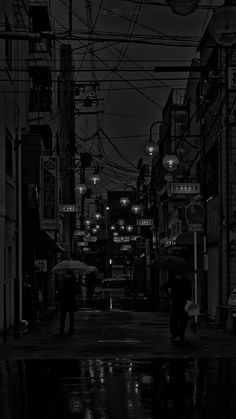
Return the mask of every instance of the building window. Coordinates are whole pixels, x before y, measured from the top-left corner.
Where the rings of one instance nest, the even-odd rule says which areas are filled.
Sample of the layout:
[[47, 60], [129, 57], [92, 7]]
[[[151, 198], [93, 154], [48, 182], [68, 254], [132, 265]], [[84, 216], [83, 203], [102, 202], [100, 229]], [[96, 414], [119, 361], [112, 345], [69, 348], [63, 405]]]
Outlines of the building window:
[[12, 177], [13, 173], [13, 146], [12, 137], [9, 131], [6, 128], [5, 146], [5, 152], [6, 162], [5, 160], [6, 168], [6, 174], [10, 177]]
[[[5, 41], [5, 58], [6, 62], [11, 69], [12, 65], [12, 40], [6, 38]], [[6, 15], [5, 16], [5, 31], [7, 32], [11, 32], [11, 27], [8, 19]]]

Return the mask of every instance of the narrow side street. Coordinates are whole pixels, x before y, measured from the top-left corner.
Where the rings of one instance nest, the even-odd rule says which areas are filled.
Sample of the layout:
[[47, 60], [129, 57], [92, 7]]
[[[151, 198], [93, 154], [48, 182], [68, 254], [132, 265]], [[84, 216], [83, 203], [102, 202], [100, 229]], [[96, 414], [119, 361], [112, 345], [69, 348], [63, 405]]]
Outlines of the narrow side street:
[[169, 314], [152, 312], [106, 311], [94, 311], [84, 310], [76, 313], [76, 331], [72, 336], [66, 331], [63, 336], [59, 336], [59, 312], [53, 313], [48, 320], [32, 327], [29, 332], [18, 337], [8, 336], [6, 342], [2, 342], [0, 346], [0, 356], [1, 360], [8, 359], [81, 359], [87, 358], [118, 359], [181, 358], [199, 358], [204, 357], [213, 358], [217, 357], [228, 358], [235, 356], [236, 336], [213, 326], [208, 326], [200, 321], [196, 335], [188, 327], [187, 336], [188, 340], [183, 343], [170, 341], [169, 330]]

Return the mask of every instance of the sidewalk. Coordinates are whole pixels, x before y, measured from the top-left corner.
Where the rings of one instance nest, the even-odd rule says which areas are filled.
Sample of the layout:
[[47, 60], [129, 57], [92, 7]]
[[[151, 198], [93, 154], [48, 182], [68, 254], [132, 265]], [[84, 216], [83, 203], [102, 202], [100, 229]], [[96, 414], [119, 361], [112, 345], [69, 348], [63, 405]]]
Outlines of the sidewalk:
[[223, 331], [214, 326], [200, 322], [196, 335], [187, 330], [188, 343], [171, 343], [169, 335], [169, 313], [121, 311], [121, 310], [104, 311], [84, 309], [76, 313], [76, 332], [72, 335], [66, 334], [59, 337], [59, 312], [54, 312], [39, 324], [33, 326], [27, 334], [19, 334], [17, 338], [7, 336], [7, 341], [0, 344], [0, 359], [35, 359], [39, 358], [48, 359], [64, 359], [101, 358], [105, 359], [116, 358], [171, 358], [182, 357], [186, 358], [205, 357], [235, 357], [236, 339], [235, 335]]

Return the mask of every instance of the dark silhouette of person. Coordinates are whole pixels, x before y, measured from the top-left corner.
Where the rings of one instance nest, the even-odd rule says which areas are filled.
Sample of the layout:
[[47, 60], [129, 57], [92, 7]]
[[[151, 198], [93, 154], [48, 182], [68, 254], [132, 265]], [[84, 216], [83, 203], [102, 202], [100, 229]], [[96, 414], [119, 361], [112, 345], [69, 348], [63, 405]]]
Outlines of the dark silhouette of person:
[[86, 275], [85, 281], [86, 287], [86, 294], [87, 298], [92, 298], [94, 293], [95, 286], [96, 280], [96, 276], [95, 272], [91, 272], [87, 274]]
[[185, 310], [185, 306], [188, 299], [191, 299], [191, 284], [186, 274], [178, 273], [169, 273], [169, 280], [167, 286], [168, 290], [170, 294], [171, 301], [170, 316], [170, 326], [171, 340], [173, 341], [178, 338], [182, 341], [186, 340], [185, 339], [185, 334], [187, 326], [188, 320], [188, 315]]
[[65, 276], [63, 280], [62, 286], [59, 292], [59, 297], [60, 319], [60, 334], [64, 333], [65, 324], [67, 315], [69, 312], [69, 333], [73, 333], [75, 331], [74, 327], [75, 323], [75, 314], [74, 314], [76, 306], [76, 299], [77, 287], [76, 278], [72, 270], [68, 269]]

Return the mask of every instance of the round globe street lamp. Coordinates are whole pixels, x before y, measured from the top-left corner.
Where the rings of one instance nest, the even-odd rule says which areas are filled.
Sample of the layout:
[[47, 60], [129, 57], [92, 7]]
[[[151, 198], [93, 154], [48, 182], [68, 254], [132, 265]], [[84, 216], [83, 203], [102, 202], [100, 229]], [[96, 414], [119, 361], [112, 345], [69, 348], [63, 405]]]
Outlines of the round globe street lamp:
[[120, 203], [123, 207], [127, 207], [130, 203], [130, 199], [127, 197], [125, 196], [120, 198]]
[[217, 43], [223, 46], [228, 47], [233, 46], [236, 42], [236, 6], [225, 4], [225, 5], [218, 7], [213, 14], [208, 27], [209, 32], [214, 38]]
[[84, 183], [80, 183], [80, 184], [75, 185], [75, 190], [79, 192], [79, 194], [80, 194], [82, 195], [86, 193], [87, 189], [86, 185]]
[[134, 227], [132, 225], [128, 225], [127, 224], [126, 229], [129, 233], [133, 231]]
[[177, 167], [179, 163], [179, 160], [177, 156], [175, 155], [166, 155], [163, 159], [162, 163], [164, 167], [166, 170], [171, 172], [175, 170], [176, 170]]
[[118, 225], [120, 226], [124, 226], [125, 222], [124, 219], [119, 219], [117, 222]]
[[89, 178], [90, 181], [95, 185], [100, 182], [101, 182], [101, 178], [99, 174], [97, 173], [93, 173], [95, 174], [92, 174]]
[[173, 12], [180, 15], [185, 16], [193, 12], [197, 7], [201, 0], [165, 0], [166, 2], [170, 7]]
[[171, 128], [170, 127], [166, 122], [160, 120], [156, 121], [150, 126], [150, 130], [149, 139], [146, 143], [144, 147], [144, 150], [147, 156], [152, 157], [158, 153], [159, 152], [159, 148], [158, 144], [153, 141], [152, 138], [152, 131], [155, 125], [159, 124], [163, 124], [167, 126], [167, 128]]
[[102, 218], [102, 214], [98, 213], [95, 213], [94, 218], [98, 221], [100, 221]]
[[133, 204], [131, 207], [131, 212], [132, 210], [133, 214], [137, 215], [140, 214], [141, 210], [141, 205], [139, 204]]
[[150, 140], [145, 144], [145, 152], [147, 156], [152, 157], [158, 153], [159, 149], [159, 147], [154, 141]]

